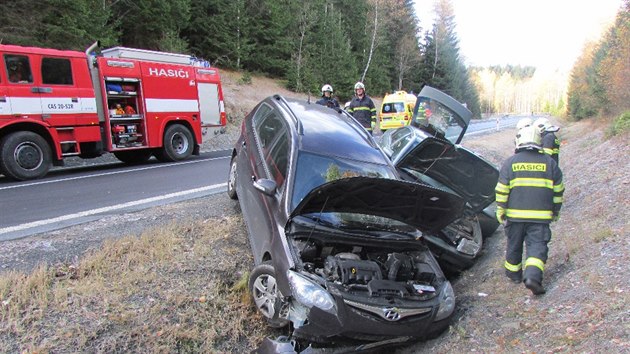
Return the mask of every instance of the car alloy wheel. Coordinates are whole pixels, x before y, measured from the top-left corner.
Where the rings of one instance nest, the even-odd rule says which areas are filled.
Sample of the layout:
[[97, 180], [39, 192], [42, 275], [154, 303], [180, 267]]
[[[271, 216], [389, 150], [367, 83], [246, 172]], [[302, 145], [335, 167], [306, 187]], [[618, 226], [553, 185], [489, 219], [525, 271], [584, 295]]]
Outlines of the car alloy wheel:
[[231, 161], [227, 185], [227, 193], [230, 198], [235, 200], [238, 199], [237, 193], [236, 190], [237, 168], [236, 156], [234, 156]]
[[257, 308], [263, 315], [270, 326], [276, 328], [280, 328], [287, 325], [288, 321], [279, 317], [280, 312], [283, 305], [282, 296], [277, 287], [274, 267], [268, 261], [255, 267], [250, 275], [249, 286], [254, 302]]

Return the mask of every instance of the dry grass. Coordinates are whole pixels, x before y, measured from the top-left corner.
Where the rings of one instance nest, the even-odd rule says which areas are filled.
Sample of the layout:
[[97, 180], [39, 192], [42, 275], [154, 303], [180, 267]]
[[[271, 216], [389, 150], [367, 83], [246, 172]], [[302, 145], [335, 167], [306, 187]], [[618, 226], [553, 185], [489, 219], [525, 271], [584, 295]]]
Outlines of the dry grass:
[[[553, 234], [545, 275], [546, 296], [534, 297], [524, 286], [508, 283], [504, 278], [502, 264], [505, 247], [505, 237], [502, 230], [486, 241], [484, 255], [474, 267], [453, 281], [458, 303], [457, 314], [450, 331], [438, 339], [402, 350], [403, 354], [424, 351], [438, 352], [547, 353], [613, 353], [630, 352], [630, 310], [630, 289], [628, 279], [630, 272], [630, 238], [628, 234], [629, 202], [626, 192], [630, 177], [630, 150], [628, 134], [604, 140], [605, 124], [590, 121], [564, 126], [560, 136], [563, 141], [560, 158], [566, 186], [565, 201], [560, 221], [552, 225]], [[463, 143], [498, 164], [511, 153], [511, 132], [501, 132]]]
[[262, 320], [250, 305], [246, 287], [247, 271], [250, 267], [249, 247], [243, 234], [240, 216], [203, 222], [182, 221], [165, 228], [148, 230], [138, 237], [131, 236], [104, 244], [101, 249], [84, 258], [77, 264], [66, 264], [53, 267], [42, 266], [30, 274], [7, 273], [0, 277], [0, 320], [0, 352], [218, 352], [251, 350], [266, 332]]

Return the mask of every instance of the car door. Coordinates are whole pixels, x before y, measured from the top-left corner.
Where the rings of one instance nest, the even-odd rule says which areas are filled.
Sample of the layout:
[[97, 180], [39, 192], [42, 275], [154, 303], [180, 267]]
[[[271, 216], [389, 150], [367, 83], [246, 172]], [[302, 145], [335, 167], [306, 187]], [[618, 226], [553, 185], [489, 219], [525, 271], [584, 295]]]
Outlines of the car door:
[[[256, 264], [260, 263], [266, 251], [270, 249], [271, 239], [278, 229], [278, 219], [282, 213], [280, 202], [284, 189], [288, 157], [288, 133], [286, 125], [280, 112], [268, 105], [263, 103], [257, 110], [248, 126], [245, 142], [241, 149], [237, 163], [239, 169], [237, 175], [238, 180], [237, 185], [241, 187], [238, 191], [244, 218], [250, 234], [250, 241]], [[256, 189], [254, 183], [261, 179], [270, 179], [276, 181], [277, 189], [275, 195], [269, 196]]]
[[[42, 111], [42, 116], [52, 127], [61, 126], [73, 126], [79, 124], [77, 119], [83, 111], [78, 89], [75, 80], [73, 73], [73, 67], [71, 58], [43, 55], [40, 59], [41, 84], [38, 88], [41, 97]], [[86, 101], [90, 100], [86, 97]]]
[[8, 96], [7, 83], [7, 77], [3, 74], [6, 72], [4, 68], [4, 63], [0, 59], [0, 119], [4, 116], [9, 116], [11, 113], [10, 100]]
[[39, 90], [34, 79], [33, 74], [35, 71], [33, 67], [33, 56], [19, 53], [4, 53], [2, 59], [5, 66], [5, 73], [7, 77], [6, 90], [8, 104], [5, 106], [11, 109], [10, 113], [15, 117], [40, 120], [42, 117], [42, 108]]

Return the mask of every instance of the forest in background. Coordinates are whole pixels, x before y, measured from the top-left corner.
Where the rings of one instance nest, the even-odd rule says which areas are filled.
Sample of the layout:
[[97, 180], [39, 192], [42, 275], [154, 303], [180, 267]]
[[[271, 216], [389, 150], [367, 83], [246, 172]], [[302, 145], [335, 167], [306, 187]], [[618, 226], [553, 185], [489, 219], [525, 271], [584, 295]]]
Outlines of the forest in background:
[[568, 90], [568, 116], [575, 120], [579, 120], [596, 116], [625, 114], [626, 124], [630, 126], [630, 0], [624, 0], [623, 6], [618, 12], [614, 23], [598, 42], [587, 45], [579, 59], [575, 63], [570, 80]]
[[[603, 44], [596, 46], [577, 63], [571, 77], [571, 88], [567, 99], [568, 74], [559, 72], [543, 76], [533, 67], [508, 66], [482, 68], [465, 66], [460, 51], [452, 0], [436, 0], [434, 8], [425, 10], [435, 14], [435, 22], [426, 29], [414, 12], [413, 0], [85, 0], [15, 0], [0, 2], [0, 43], [83, 50], [98, 39], [103, 48], [119, 45], [154, 50], [193, 54], [210, 61], [215, 66], [262, 74], [283, 80], [289, 89], [318, 96], [323, 83], [331, 84], [342, 101], [352, 97], [354, 82], [364, 81], [369, 95], [378, 96], [400, 89], [417, 92], [425, 83], [444, 91], [467, 105], [474, 115], [502, 113], [546, 112], [561, 116], [567, 109], [571, 116], [582, 117], [609, 109], [608, 103], [628, 102], [628, 0]], [[619, 70], [626, 76], [615, 76]]]

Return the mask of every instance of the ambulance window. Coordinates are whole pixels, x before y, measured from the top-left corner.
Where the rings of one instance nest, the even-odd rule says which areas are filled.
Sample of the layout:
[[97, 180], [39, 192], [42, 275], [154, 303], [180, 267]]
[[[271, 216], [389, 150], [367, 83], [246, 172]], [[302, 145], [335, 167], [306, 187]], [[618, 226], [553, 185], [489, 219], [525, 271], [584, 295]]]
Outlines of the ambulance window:
[[73, 85], [72, 72], [71, 67], [71, 63], [69, 59], [59, 58], [43, 58], [42, 63], [42, 80], [43, 84], [64, 85]]
[[7, 74], [10, 83], [33, 83], [29, 60], [27, 56], [6, 54], [4, 57]]

